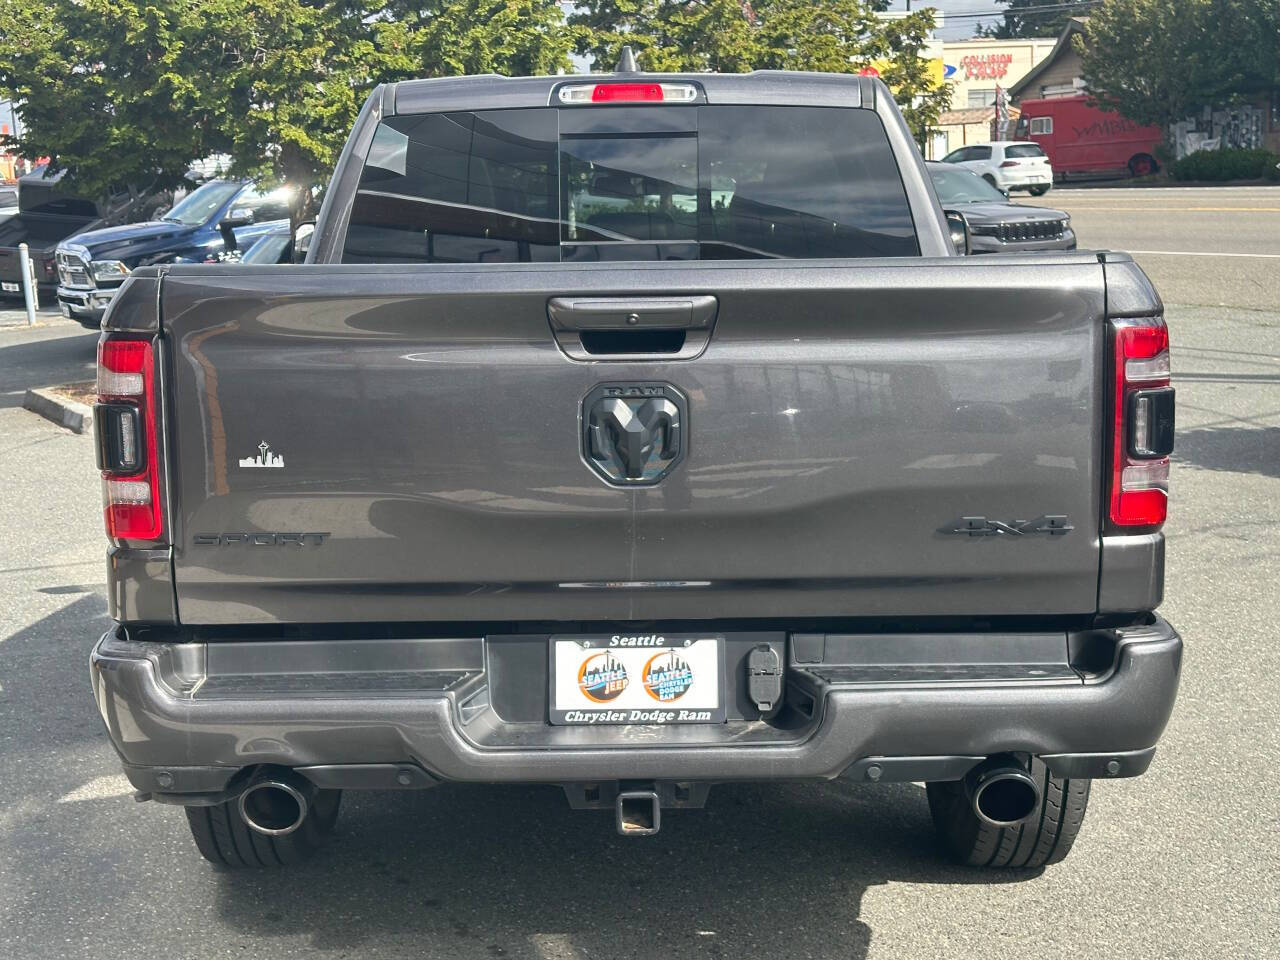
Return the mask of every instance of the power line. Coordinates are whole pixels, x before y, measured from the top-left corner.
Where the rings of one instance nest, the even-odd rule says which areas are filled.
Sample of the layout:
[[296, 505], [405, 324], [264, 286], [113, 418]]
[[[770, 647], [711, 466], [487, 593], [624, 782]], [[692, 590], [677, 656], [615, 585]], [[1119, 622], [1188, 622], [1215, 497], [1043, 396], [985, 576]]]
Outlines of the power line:
[[936, 11], [942, 14], [947, 23], [957, 20], [979, 19], [986, 20], [1003, 19], [1009, 17], [1023, 18], [1046, 13], [1057, 13], [1080, 10], [1100, 5], [1104, 0], [1083, 0], [1077, 3], [1063, 3], [1011, 10], [995, 10], [985, 13], [971, 13], [949, 14], [944, 11]]

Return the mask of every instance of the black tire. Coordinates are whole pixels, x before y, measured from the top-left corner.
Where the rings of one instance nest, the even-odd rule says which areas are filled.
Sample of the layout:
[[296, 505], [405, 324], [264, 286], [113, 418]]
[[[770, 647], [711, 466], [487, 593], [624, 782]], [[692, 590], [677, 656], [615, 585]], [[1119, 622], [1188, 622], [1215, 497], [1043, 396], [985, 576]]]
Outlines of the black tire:
[[1042, 196], [1048, 193], [1050, 189], [1050, 185], [1045, 184], [1034, 186], [1029, 188], [1029, 192], [1034, 196]]
[[1148, 154], [1139, 154], [1131, 158], [1128, 165], [1131, 176], [1136, 178], [1151, 175], [1157, 172], [1159, 168], [1157, 161], [1153, 157]]
[[291, 834], [277, 837], [265, 836], [249, 828], [240, 815], [237, 799], [212, 806], [189, 806], [184, 808], [193, 838], [202, 856], [212, 863], [228, 869], [253, 869], [285, 866], [303, 861], [320, 848], [333, 829], [338, 815], [341, 795], [341, 790], [321, 790], [316, 793], [310, 812], [303, 824]]
[[1038, 810], [1027, 820], [1017, 826], [1002, 828], [983, 823], [972, 811], [963, 782], [931, 782], [926, 785], [928, 801], [935, 826], [944, 847], [959, 863], [976, 867], [1033, 869], [1059, 862], [1070, 852], [1086, 813], [1091, 781], [1087, 779], [1066, 780], [1052, 775], [1041, 761], [1032, 760], [1031, 773], [1041, 787], [1042, 799]]

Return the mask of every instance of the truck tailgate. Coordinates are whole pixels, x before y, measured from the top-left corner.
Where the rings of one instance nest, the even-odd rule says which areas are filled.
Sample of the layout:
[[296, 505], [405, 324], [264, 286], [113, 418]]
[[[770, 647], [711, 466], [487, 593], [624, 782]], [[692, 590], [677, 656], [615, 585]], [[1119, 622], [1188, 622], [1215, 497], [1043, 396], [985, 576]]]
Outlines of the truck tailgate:
[[[805, 263], [787, 262], [179, 268], [162, 280], [175, 578], [180, 620], [189, 624], [422, 620], [638, 620], [679, 618], [1075, 614], [1097, 609], [1104, 295], [1103, 269], [1091, 254], [1046, 257]], [[662, 297], [713, 296], [717, 314], [707, 349], [694, 359], [577, 360], [560, 351], [547, 316], [552, 297]], [[584, 462], [581, 404], [593, 389], [606, 383], [670, 384], [687, 399], [680, 461], [654, 486], [611, 486]], [[976, 517], [1010, 526], [1051, 516], [1071, 532], [976, 537], [954, 532]]]

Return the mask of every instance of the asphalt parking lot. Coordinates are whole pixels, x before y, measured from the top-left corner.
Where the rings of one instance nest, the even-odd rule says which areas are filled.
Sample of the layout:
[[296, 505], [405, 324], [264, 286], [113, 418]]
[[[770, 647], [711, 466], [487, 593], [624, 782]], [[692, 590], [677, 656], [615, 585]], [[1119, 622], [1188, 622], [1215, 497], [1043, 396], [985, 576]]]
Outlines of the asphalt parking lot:
[[1165, 614], [1182, 632], [1188, 648], [1179, 702], [1151, 772], [1142, 778], [1096, 784], [1088, 817], [1072, 856], [1042, 873], [976, 872], [950, 867], [935, 852], [923, 789], [843, 783], [717, 787], [705, 810], [671, 813], [656, 839], [621, 840], [604, 814], [572, 812], [555, 788], [446, 786], [432, 792], [347, 796], [333, 846], [303, 868], [268, 874], [220, 874], [198, 858], [180, 809], [134, 803], [94, 710], [87, 685], [87, 649], [106, 627], [100, 504], [91, 443], [20, 408], [25, 388], [91, 377], [95, 335], [49, 315], [27, 330], [13, 311], [0, 311], [0, 863], [0, 958], [358, 957], [363, 958], [897, 958], [1037, 956], [1119, 958], [1280, 956], [1280, 798], [1272, 779], [1280, 764], [1280, 649], [1274, 628], [1280, 609], [1280, 188], [1056, 190], [1035, 202], [1067, 209], [1085, 246], [1133, 250], [1166, 299], [1179, 401]]

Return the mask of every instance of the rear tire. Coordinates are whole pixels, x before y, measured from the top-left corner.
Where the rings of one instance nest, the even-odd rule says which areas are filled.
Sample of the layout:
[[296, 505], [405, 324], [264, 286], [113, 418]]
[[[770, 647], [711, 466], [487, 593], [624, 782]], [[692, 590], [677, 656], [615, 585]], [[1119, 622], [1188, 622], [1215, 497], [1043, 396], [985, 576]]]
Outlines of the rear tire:
[[210, 862], [227, 869], [255, 869], [285, 866], [303, 861], [312, 855], [332, 832], [338, 815], [341, 796], [341, 790], [319, 790], [316, 794], [307, 817], [301, 826], [291, 834], [275, 837], [263, 835], [249, 828], [239, 813], [237, 798], [212, 806], [188, 806], [184, 809], [193, 838], [202, 856]]
[[1043, 196], [1048, 193], [1050, 189], [1050, 185], [1044, 184], [1046, 185], [1039, 185], [1029, 188], [1029, 192], [1034, 196]]
[[1023, 823], [1010, 827], [996, 827], [980, 821], [971, 808], [965, 787], [962, 781], [930, 782], [926, 786], [931, 814], [941, 842], [952, 857], [962, 864], [975, 867], [1033, 869], [1059, 862], [1070, 852], [1086, 813], [1091, 783], [1089, 779], [1068, 780], [1054, 776], [1041, 761], [1033, 759], [1030, 772], [1041, 788], [1042, 798], [1036, 811]]
[[1139, 154], [1131, 158], [1128, 164], [1129, 171], [1134, 178], [1148, 176], [1157, 172], [1158, 167], [1157, 163], [1153, 157], [1147, 154]]

